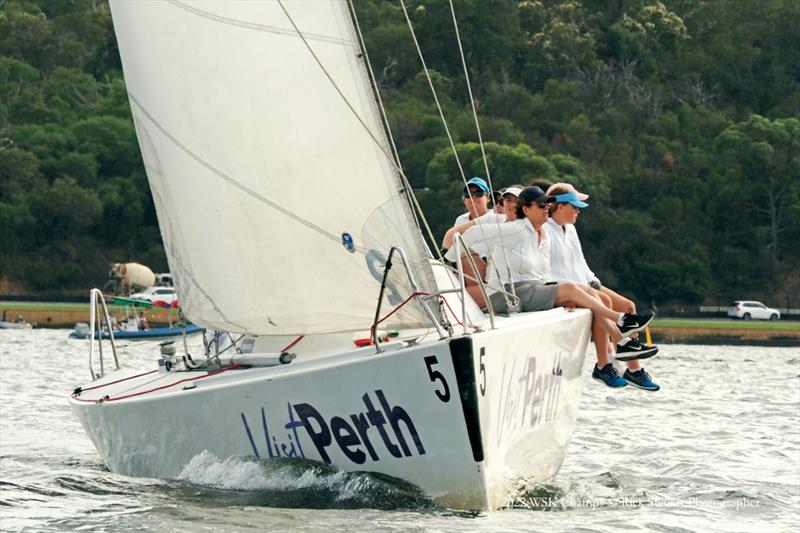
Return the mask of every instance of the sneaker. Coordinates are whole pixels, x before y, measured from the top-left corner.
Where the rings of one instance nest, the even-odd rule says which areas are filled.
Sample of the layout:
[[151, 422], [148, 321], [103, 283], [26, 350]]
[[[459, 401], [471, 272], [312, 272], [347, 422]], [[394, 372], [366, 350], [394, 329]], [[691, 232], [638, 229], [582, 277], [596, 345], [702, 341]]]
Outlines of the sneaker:
[[654, 312], [649, 310], [636, 315], [626, 313], [624, 316], [622, 325], [618, 325], [619, 330], [623, 337], [628, 337], [643, 330], [648, 326], [655, 316]]
[[627, 381], [618, 375], [617, 371], [612, 363], [608, 363], [604, 367], [599, 368], [595, 364], [592, 374], [592, 378], [603, 383], [612, 388], [621, 388], [627, 386]]
[[654, 346], [645, 346], [635, 339], [629, 339], [627, 343], [623, 346], [617, 346], [616, 359], [620, 361], [627, 361], [651, 358], [656, 355], [658, 351], [658, 347]]
[[625, 381], [626, 381], [632, 385], [641, 389], [651, 391], [658, 391], [661, 387], [653, 382], [647, 372], [642, 368], [635, 372], [632, 372], [627, 368], [623, 376]]

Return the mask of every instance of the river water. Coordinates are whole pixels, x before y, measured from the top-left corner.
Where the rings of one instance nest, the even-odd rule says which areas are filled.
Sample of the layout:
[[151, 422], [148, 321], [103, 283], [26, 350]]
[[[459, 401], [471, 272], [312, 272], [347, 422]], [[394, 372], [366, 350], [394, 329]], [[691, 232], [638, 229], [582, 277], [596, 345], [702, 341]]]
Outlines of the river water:
[[[652, 531], [675, 532], [740, 531], [800, 531], [800, 348], [663, 345], [660, 354], [646, 366], [663, 390], [653, 393], [630, 388], [614, 391], [590, 379], [590, 360], [587, 364], [580, 422], [559, 475], [546, 486], [530, 487], [511, 509], [489, 512], [463, 512], [437, 507], [414, 487], [375, 475], [346, 473], [313, 465], [237, 459], [220, 460], [209, 453], [196, 457], [177, 480], [128, 478], [107, 472], [66, 401], [71, 390], [88, 379], [88, 347], [84, 341], [67, 341], [67, 330], [0, 331], [0, 531], [127, 530], [182, 531], [468, 531]], [[126, 366], [147, 368], [157, 356], [156, 343], [128, 344], [120, 354]]]

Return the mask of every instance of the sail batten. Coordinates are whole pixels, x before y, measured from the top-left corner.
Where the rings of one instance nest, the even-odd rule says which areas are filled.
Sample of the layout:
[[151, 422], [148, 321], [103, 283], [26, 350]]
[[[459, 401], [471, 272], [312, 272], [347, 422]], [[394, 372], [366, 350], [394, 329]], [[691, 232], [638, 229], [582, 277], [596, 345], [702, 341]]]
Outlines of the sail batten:
[[[426, 288], [433, 284], [427, 255], [392, 162], [346, 4], [338, 1], [298, 2], [283, 6], [269, 2], [169, 2], [112, 2], [112, 10], [131, 106], [171, 271], [186, 315], [196, 322], [218, 329], [276, 335], [365, 330], [373, 320], [385, 257], [393, 244], [404, 248], [417, 281]], [[412, 290], [401, 268], [394, 269], [384, 310], [408, 296]], [[421, 310], [409, 305], [392, 317], [391, 327], [416, 327], [427, 323]], [[295, 31], [273, 31], [295, 23], [310, 44]]]

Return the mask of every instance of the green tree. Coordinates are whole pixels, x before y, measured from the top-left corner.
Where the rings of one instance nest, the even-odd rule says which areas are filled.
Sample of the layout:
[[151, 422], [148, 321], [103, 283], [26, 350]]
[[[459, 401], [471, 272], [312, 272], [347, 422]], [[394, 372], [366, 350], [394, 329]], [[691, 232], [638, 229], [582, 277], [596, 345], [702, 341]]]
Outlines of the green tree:
[[[746, 121], [733, 125], [720, 134], [716, 141], [720, 160], [726, 162], [727, 196], [753, 214], [752, 223], [756, 228], [764, 226], [765, 230], [762, 234], [764, 250], [774, 265], [782, 255], [782, 244], [781, 237], [791, 222], [787, 217], [790, 211], [795, 212], [800, 202], [800, 122], [797, 118], [771, 120], [756, 115]], [[749, 190], [749, 194], [741, 193]]]

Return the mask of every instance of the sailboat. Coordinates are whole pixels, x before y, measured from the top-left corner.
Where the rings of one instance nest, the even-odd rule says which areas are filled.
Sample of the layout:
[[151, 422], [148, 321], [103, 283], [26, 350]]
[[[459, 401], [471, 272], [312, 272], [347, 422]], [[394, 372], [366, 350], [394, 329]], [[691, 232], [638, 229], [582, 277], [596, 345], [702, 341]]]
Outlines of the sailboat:
[[[563, 309], [499, 316], [479, 310], [453, 272], [429, 255], [389, 143], [352, 11], [345, 1], [291, 2], [164, 1], [110, 3], [133, 116], [170, 267], [185, 316], [233, 342], [219, 344], [203, 359], [164, 351], [151, 372], [117, 367], [92, 373], [93, 380], [75, 390], [69, 402], [109, 470], [125, 475], [173, 478], [204, 450], [218, 457], [300, 458], [331, 464], [343, 470], [379, 472], [415, 483], [439, 504], [455, 508], [493, 509], [507, 505], [521, 485], [545, 481], [557, 473], [575, 428], [591, 317], [588, 311]], [[367, 346], [355, 346], [354, 340], [367, 335]]]

